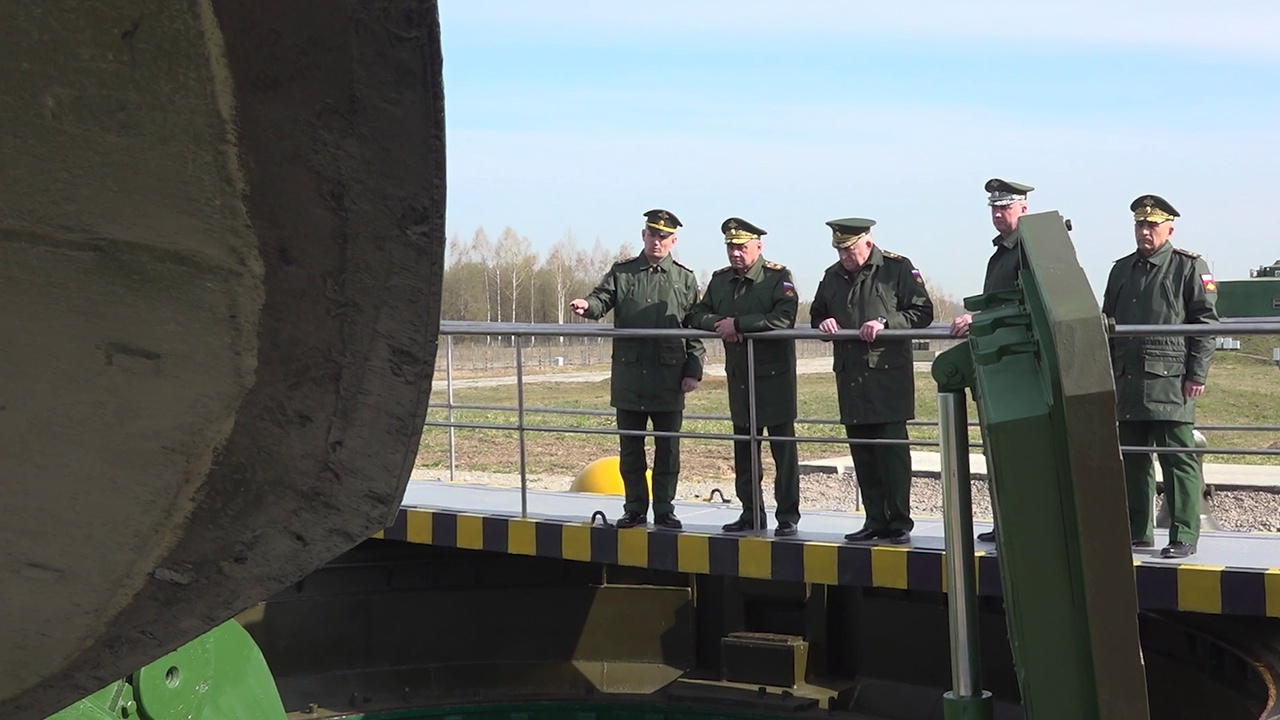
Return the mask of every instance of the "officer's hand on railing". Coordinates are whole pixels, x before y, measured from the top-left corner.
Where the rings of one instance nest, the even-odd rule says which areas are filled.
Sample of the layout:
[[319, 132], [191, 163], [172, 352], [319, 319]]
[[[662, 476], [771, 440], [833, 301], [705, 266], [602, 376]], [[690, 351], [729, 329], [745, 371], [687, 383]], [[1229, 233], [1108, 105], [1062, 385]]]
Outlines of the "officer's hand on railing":
[[967, 336], [972, 319], [972, 314], [964, 314], [955, 318], [951, 324], [950, 333], [952, 337], [963, 337]]
[[735, 326], [735, 319], [731, 317], [726, 317], [716, 322], [714, 326], [714, 331], [724, 340], [728, 342], [740, 342], [743, 338], [742, 334], [738, 332]]
[[867, 342], [874, 342], [880, 331], [884, 329], [884, 324], [878, 320], [870, 320], [863, 324], [860, 329], [859, 334], [861, 339]]
[[569, 304], [570, 307], [575, 314], [579, 316], [583, 316], [589, 306], [585, 299], [574, 299]]
[[1190, 381], [1184, 381], [1183, 386], [1183, 396], [1189, 398], [1194, 398], [1202, 395], [1205, 389], [1205, 384], [1200, 382]]
[[684, 393], [688, 393], [697, 389], [700, 384], [700, 380], [690, 377], [686, 377], [682, 379], [681, 390]]
[[842, 329], [841, 328], [838, 322], [835, 318], [827, 318], [820, 323], [817, 329], [821, 332], [826, 333], [835, 333]]

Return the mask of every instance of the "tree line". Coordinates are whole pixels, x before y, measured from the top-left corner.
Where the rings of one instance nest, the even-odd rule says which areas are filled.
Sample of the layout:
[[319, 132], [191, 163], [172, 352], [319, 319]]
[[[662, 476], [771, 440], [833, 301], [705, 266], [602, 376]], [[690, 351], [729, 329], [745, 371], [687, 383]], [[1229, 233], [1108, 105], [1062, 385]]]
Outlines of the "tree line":
[[[583, 296], [596, 286], [612, 264], [620, 260], [633, 257], [640, 252], [637, 243], [625, 241], [615, 247], [608, 247], [597, 237], [589, 249], [581, 246], [572, 232], [567, 232], [542, 256], [533, 249], [531, 241], [510, 227], [505, 227], [494, 241], [480, 226], [468, 241], [455, 234], [449, 241], [447, 262], [443, 279], [441, 319], [454, 321], [559, 323], [596, 322], [577, 317], [568, 308], [569, 300]], [[936, 321], [949, 321], [960, 309], [954, 299], [929, 287], [937, 312]], [[802, 302], [796, 325], [807, 325], [809, 302]], [[704, 290], [711, 272], [704, 270], [699, 273], [699, 286]]]

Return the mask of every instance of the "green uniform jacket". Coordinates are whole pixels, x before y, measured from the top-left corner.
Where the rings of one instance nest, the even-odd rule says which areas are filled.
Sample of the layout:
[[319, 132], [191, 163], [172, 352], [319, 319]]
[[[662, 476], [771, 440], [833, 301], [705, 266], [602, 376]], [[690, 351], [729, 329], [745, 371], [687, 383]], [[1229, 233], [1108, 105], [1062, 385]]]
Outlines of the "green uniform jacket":
[[[919, 273], [908, 258], [873, 247], [867, 262], [852, 275], [838, 262], [826, 269], [811, 306], [811, 325], [816, 329], [826, 318], [834, 318], [843, 329], [856, 330], [868, 321], [883, 317], [888, 329], [924, 328], [934, 320], [934, 307]], [[834, 344], [833, 363], [836, 379], [841, 421], [845, 425], [899, 422], [914, 418], [915, 395], [913, 353], [910, 340], [880, 340], [870, 343], [860, 340], [836, 340]]]
[[1012, 236], [1006, 237], [1000, 234], [992, 240], [995, 250], [988, 262], [983, 291], [983, 294], [1016, 288], [1020, 266], [1020, 249], [1021, 235], [1016, 231]]
[[[1135, 252], [1116, 261], [1109, 275], [1103, 303], [1103, 313], [1119, 324], [1180, 324], [1217, 323], [1216, 291], [1206, 291], [1212, 277], [1204, 260], [1194, 253], [1174, 248], [1167, 242], [1147, 259]], [[1193, 337], [1156, 337], [1110, 338], [1111, 360], [1116, 381], [1118, 421], [1194, 421], [1194, 399], [1184, 397], [1182, 391], [1183, 380], [1206, 382], [1215, 345], [1213, 336]]]
[[[596, 288], [585, 298], [589, 304], [584, 316], [596, 320], [612, 310], [616, 328], [684, 328], [690, 310], [698, 298], [697, 280], [693, 271], [667, 255], [657, 265], [651, 265], [645, 254], [613, 264]], [[680, 386], [684, 377], [702, 379], [704, 350], [703, 341], [696, 339], [664, 338], [615, 338], [612, 343], [611, 406], [622, 409], [666, 412], [683, 410], [686, 400]]]
[[[783, 266], [760, 257], [741, 277], [728, 266], [713, 273], [703, 298], [693, 308], [690, 323], [692, 327], [714, 332], [715, 323], [727, 317], [735, 317], [735, 326], [742, 333], [793, 328], [797, 314], [798, 300], [790, 271]], [[756, 426], [769, 426], [793, 421], [797, 418], [795, 345], [793, 340], [768, 340], [754, 339], [753, 343], [756, 381]], [[732, 423], [741, 426], [750, 426], [748, 370], [746, 342], [724, 342]]]

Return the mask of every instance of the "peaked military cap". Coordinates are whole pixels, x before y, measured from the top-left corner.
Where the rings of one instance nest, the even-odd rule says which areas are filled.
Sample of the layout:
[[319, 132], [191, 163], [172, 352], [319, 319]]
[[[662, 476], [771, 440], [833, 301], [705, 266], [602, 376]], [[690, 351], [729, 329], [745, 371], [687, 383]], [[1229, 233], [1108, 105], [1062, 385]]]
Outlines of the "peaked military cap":
[[1028, 193], [1036, 189], [1031, 186], [996, 178], [992, 178], [984, 185], [984, 189], [990, 194], [988, 202], [989, 206], [1006, 206], [1018, 202], [1025, 202]]
[[756, 240], [767, 233], [762, 229], [740, 218], [732, 217], [727, 219], [722, 223], [721, 231], [724, 235], [726, 244], [744, 244], [752, 240]]
[[1179, 212], [1166, 200], [1156, 195], [1143, 195], [1133, 201], [1130, 206], [1130, 210], [1134, 212], [1134, 222], [1148, 222], [1161, 223], [1180, 216]]
[[668, 211], [660, 209], [654, 209], [645, 213], [647, 227], [652, 228], [661, 232], [674, 233], [682, 224], [674, 214]]
[[863, 218], [843, 218], [825, 223], [832, 229], [833, 234], [832, 241], [832, 246], [836, 248], [842, 248], [852, 245], [867, 235], [872, 227], [876, 224], [875, 220]]

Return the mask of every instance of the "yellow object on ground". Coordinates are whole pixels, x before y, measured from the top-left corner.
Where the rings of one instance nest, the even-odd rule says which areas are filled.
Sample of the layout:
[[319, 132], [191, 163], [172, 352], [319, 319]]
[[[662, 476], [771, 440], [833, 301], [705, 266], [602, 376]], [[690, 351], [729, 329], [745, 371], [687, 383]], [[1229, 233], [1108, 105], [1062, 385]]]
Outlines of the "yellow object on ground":
[[[585, 492], [621, 496], [625, 496], [624, 486], [620, 473], [620, 460], [618, 456], [609, 456], [592, 461], [576, 476], [570, 490], [576, 492]], [[652, 495], [652, 470], [646, 470], [646, 480]]]

